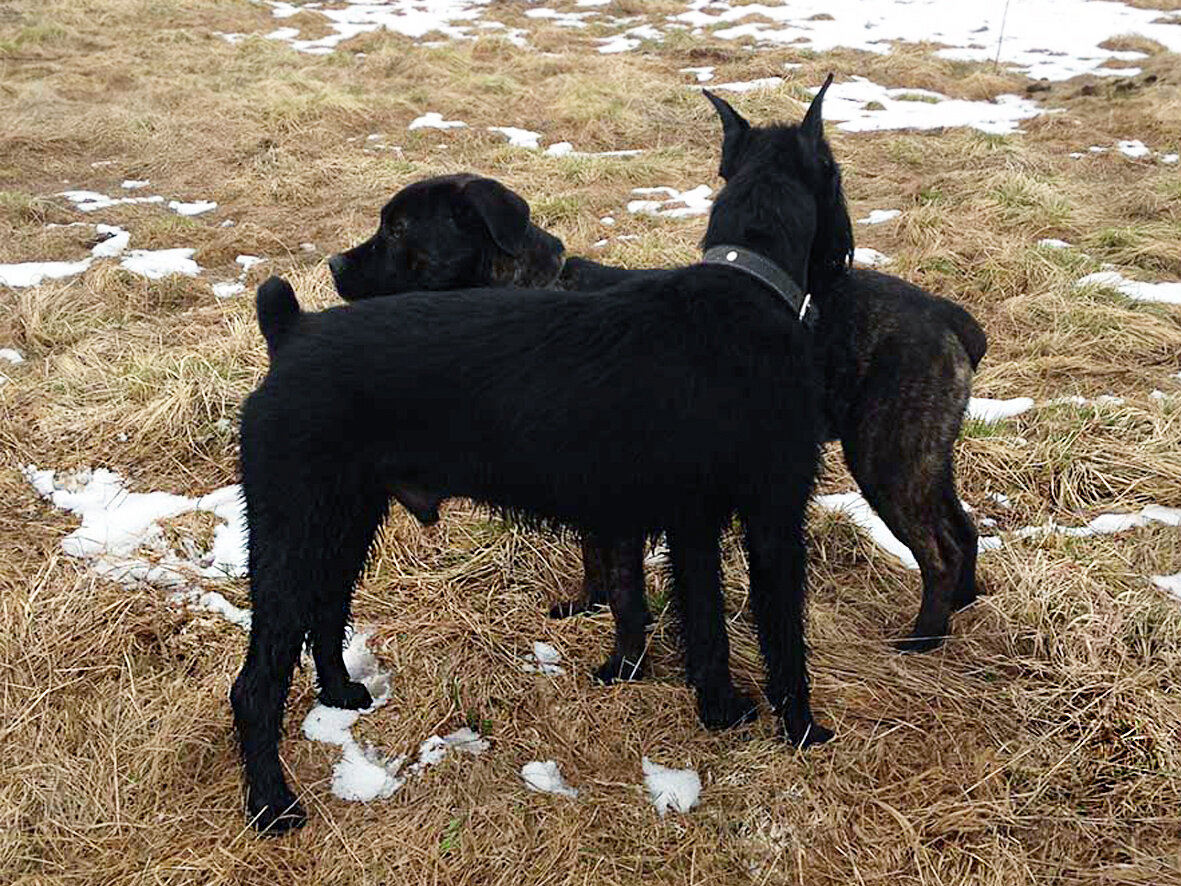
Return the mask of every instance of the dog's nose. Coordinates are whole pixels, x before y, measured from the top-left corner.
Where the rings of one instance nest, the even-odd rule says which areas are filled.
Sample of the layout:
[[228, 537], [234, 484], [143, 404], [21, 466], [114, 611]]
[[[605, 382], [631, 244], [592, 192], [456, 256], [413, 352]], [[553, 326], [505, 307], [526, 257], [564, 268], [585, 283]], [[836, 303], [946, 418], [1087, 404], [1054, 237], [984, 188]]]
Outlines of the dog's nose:
[[343, 255], [339, 254], [334, 254], [328, 258], [327, 262], [330, 272], [335, 280], [343, 273], [346, 261]]

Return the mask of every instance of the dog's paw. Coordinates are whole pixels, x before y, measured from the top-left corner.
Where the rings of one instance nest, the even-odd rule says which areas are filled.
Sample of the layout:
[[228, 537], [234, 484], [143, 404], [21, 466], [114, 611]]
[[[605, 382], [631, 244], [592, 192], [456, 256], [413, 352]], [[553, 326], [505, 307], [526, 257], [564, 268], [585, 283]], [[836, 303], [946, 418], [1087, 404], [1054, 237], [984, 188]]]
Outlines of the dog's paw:
[[945, 638], [941, 636], [912, 636], [892, 642], [895, 649], [903, 653], [921, 653], [931, 651], [941, 646]]
[[603, 608], [601, 604], [590, 603], [580, 599], [555, 603], [549, 610], [549, 617], [553, 619], [563, 619], [578, 615], [596, 612]]
[[639, 681], [644, 675], [644, 660], [642, 656], [637, 659], [632, 659], [616, 652], [602, 665], [594, 671], [592, 675], [594, 680], [603, 685], [610, 685], [617, 682]]
[[268, 836], [278, 836], [290, 831], [303, 827], [307, 820], [306, 812], [293, 795], [288, 790], [283, 795], [269, 803], [257, 803], [251, 802], [248, 806], [248, 813], [251, 819], [251, 825], [262, 834]]
[[805, 749], [812, 746], [826, 743], [834, 737], [834, 731], [817, 723], [813, 719], [797, 735], [787, 734], [788, 739], [797, 749]]
[[326, 706], [351, 710], [363, 710], [370, 707], [373, 702], [371, 694], [363, 684], [353, 681], [348, 681], [339, 686], [320, 688], [319, 701]]
[[712, 695], [708, 697], [698, 694], [698, 712], [703, 725], [709, 730], [721, 730], [737, 727], [753, 722], [758, 717], [758, 708], [751, 697], [731, 687], [728, 691]]

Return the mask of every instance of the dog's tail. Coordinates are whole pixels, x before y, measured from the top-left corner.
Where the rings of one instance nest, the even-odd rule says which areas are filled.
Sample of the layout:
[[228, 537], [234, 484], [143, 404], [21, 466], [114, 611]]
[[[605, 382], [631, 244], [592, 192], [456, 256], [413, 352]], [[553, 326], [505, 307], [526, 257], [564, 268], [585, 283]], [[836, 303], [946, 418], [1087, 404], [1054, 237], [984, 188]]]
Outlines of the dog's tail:
[[974, 371], [987, 351], [987, 337], [984, 331], [976, 320], [968, 311], [956, 304], [944, 301], [946, 319], [967, 353]]
[[256, 297], [256, 310], [260, 330], [267, 344], [269, 358], [273, 362], [276, 354], [297, 322], [301, 312], [294, 290], [286, 280], [277, 276], [272, 276], [259, 286]]

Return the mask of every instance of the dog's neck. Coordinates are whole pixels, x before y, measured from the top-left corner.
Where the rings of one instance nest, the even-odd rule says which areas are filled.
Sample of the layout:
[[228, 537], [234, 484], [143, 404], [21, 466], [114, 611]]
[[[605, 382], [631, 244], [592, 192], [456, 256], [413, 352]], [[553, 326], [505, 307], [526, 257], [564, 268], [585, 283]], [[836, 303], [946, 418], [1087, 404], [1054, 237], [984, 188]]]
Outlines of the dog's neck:
[[758, 253], [743, 247], [728, 245], [718, 245], [705, 250], [701, 263], [732, 268], [758, 280], [778, 297], [806, 327], [812, 328], [816, 318], [811, 303], [811, 296], [803, 291], [785, 271], [773, 262]]

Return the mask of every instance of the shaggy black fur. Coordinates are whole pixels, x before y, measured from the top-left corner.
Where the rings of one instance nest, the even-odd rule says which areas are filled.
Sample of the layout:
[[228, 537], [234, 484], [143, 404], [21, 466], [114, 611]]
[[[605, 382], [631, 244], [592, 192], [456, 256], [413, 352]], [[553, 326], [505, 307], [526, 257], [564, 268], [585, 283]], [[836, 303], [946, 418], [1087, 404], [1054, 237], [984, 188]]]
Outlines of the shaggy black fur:
[[[830, 279], [833, 290], [819, 313], [816, 354], [824, 381], [823, 414], [827, 439], [841, 441], [847, 464], [865, 496], [893, 532], [914, 553], [923, 577], [923, 601], [911, 635], [897, 644], [902, 651], [926, 651], [939, 645], [947, 633], [951, 610], [964, 608], [976, 600], [977, 531], [961, 505], [954, 485], [953, 450], [969, 397], [973, 373], [988, 346], [984, 332], [967, 310], [897, 278], [872, 271], [836, 268]], [[611, 550], [596, 549], [594, 541], [584, 539], [584, 578], [582, 599], [555, 607], [551, 614], [561, 616], [620, 598], [627, 601], [643, 596], [643, 578], [629, 564], [642, 563], [643, 539], [631, 538]], [[593, 291], [658, 272], [613, 268], [575, 257], [568, 262], [557, 285], [567, 289]], [[725, 101], [711, 96], [725, 129], [719, 173], [727, 179], [738, 169], [756, 131]], [[625, 590], [605, 585], [598, 577], [617, 573], [635, 582]], [[651, 620], [647, 608], [630, 602], [622, 609], [638, 613], [634, 630]]]
[[[405, 187], [382, 208], [378, 230], [369, 240], [328, 260], [338, 293], [347, 301], [393, 292], [454, 289], [493, 285], [510, 285], [529, 288], [550, 286], [561, 270], [564, 249], [560, 240], [531, 223], [528, 203], [496, 180], [469, 174], [456, 174], [425, 179]], [[269, 322], [259, 320], [265, 330]]]
[[[777, 295], [743, 273], [724, 267], [694, 265], [591, 294], [505, 289], [434, 292], [371, 300], [299, 317], [294, 293], [286, 282], [272, 277], [258, 291], [260, 320], [289, 331], [263, 330], [276, 344], [270, 372], [242, 409], [241, 473], [248, 520], [250, 584], [254, 615], [247, 658], [230, 694], [245, 767], [248, 811], [256, 827], [283, 831], [306, 818], [284, 779], [277, 751], [284, 705], [300, 646], [309, 635], [325, 703], [357, 709], [370, 703], [365, 687], [350, 681], [341, 654], [352, 589], [392, 496], [428, 523], [445, 497], [464, 496], [540, 522], [571, 526], [595, 534], [607, 545], [664, 531], [670, 543], [674, 591], [681, 620], [688, 681], [696, 691], [699, 715], [707, 727], [728, 727], [755, 717], [755, 704], [732, 685], [720, 584], [719, 538], [734, 513], [743, 521], [750, 560], [750, 596], [766, 667], [766, 694], [790, 742], [803, 747], [832, 737], [811, 715], [803, 629], [806, 577], [803, 518], [819, 460], [821, 387], [810, 338]], [[755, 131], [712, 212], [705, 245], [724, 241], [757, 249], [803, 286], [822, 282], [851, 256], [849, 222], [820, 120], [821, 91], [800, 126], [777, 125]], [[617, 659], [639, 660], [643, 634], [618, 636]], [[838, 232], [828, 242], [814, 243], [816, 231]], [[826, 293], [813, 284], [814, 299], [823, 308]]]

